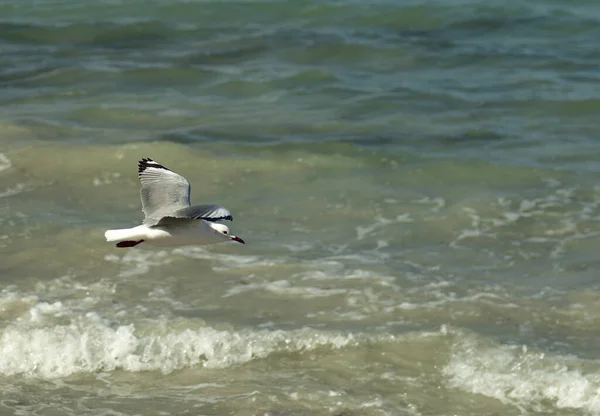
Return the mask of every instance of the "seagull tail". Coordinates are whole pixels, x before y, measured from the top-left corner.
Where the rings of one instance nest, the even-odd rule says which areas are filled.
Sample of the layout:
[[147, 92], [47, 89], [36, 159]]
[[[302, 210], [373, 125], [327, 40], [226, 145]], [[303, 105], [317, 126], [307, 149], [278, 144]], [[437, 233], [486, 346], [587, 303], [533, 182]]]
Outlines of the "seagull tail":
[[138, 227], [128, 229], [124, 229], [106, 230], [105, 235], [106, 241], [111, 242], [119, 242], [124, 241], [137, 240], [141, 239], [145, 237], [144, 233], [141, 233]]

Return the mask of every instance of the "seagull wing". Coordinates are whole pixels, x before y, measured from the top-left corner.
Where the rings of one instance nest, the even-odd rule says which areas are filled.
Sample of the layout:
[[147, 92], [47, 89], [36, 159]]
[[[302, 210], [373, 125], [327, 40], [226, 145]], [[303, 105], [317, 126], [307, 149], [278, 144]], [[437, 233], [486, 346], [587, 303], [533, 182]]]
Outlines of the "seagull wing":
[[208, 221], [215, 221], [226, 220], [233, 221], [233, 217], [229, 210], [219, 205], [209, 204], [211, 205], [200, 205], [183, 208], [176, 212], [174, 216], [182, 218], [201, 219]]
[[165, 223], [162, 218], [215, 221], [228, 220], [233, 222], [233, 217], [229, 210], [221, 206], [212, 204], [204, 205], [190, 206], [190, 198], [191, 186], [185, 178], [151, 159], [146, 158], [139, 161], [138, 174], [141, 184], [140, 192], [143, 211], [145, 215], [144, 224], [151, 226]]
[[151, 159], [147, 158], [139, 161], [138, 170], [138, 174], [141, 184], [141, 188], [140, 192], [142, 204], [142, 208], [145, 215], [144, 223], [148, 225], [155, 225], [163, 216], [172, 216], [177, 212], [190, 206], [190, 194], [191, 188], [189, 182], [183, 177]]

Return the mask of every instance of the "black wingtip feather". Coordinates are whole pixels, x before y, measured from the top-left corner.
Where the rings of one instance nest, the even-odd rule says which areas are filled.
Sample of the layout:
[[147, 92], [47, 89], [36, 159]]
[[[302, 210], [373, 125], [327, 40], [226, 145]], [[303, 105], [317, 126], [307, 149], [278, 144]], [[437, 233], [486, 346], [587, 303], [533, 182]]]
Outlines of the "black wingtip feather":
[[217, 217], [205, 217], [199, 216], [194, 219], [202, 219], [206, 221], [215, 222], [225, 220], [233, 221], [233, 217], [230, 215], [229, 216]]
[[150, 158], [142, 158], [138, 163], [138, 174], [139, 174], [143, 173], [146, 169], [150, 167], [160, 169], [170, 170], [169, 169]]
[[142, 173], [148, 166], [148, 162], [154, 162], [152, 159], [148, 158], [142, 158], [138, 163], [138, 173]]

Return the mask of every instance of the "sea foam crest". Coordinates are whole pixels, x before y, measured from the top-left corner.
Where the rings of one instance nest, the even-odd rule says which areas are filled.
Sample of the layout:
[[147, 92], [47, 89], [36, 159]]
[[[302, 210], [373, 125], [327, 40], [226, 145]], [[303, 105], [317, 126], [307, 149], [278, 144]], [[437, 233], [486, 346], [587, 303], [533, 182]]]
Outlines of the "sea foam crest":
[[[40, 327], [29, 327], [25, 325], [10, 325], [2, 330], [0, 337], [0, 374], [7, 375], [19, 374], [32, 377], [51, 378], [63, 377], [78, 373], [109, 371], [120, 369], [133, 372], [144, 371], [159, 371], [166, 373], [183, 368], [198, 365], [215, 368], [223, 368], [242, 364], [258, 358], [263, 358], [274, 352], [296, 352], [324, 346], [340, 348], [355, 342], [354, 336], [306, 329], [287, 331], [277, 331], [244, 329], [237, 331], [222, 331], [207, 327], [177, 331], [158, 329], [154, 332], [137, 331], [134, 324], [115, 326], [95, 313], [89, 313], [69, 324]], [[156, 328], [166, 328], [162, 324]]]
[[468, 335], [456, 345], [451, 360], [444, 369], [444, 374], [448, 376], [452, 386], [475, 394], [480, 394], [494, 398], [522, 409], [534, 408], [548, 412], [558, 409], [576, 409], [587, 414], [595, 415], [600, 414], [600, 371], [598, 364], [571, 357], [564, 357], [530, 351], [525, 347], [493, 345], [476, 341]]
[[12, 163], [10, 160], [4, 153], [0, 153], [0, 171], [6, 170], [12, 167]]

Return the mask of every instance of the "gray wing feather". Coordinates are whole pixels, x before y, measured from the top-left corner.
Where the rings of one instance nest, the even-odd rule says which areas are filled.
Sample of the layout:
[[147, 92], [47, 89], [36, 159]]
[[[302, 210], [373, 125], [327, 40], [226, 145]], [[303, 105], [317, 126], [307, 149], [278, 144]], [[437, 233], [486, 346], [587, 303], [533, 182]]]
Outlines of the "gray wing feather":
[[193, 223], [197, 222], [197, 220], [185, 218], [178, 218], [169, 216], [165, 216], [158, 220], [152, 227], [169, 227], [170, 229], [182, 227], [187, 227]]
[[149, 158], [139, 161], [138, 175], [141, 183], [140, 193], [142, 202], [142, 208], [145, 215], [144, 224], [151, 226], [158, 225], [174, 219], [178, 219], [216, 221], [225, 220], [233, 221], [232, 214], [224, 207], [212, 204], [206, 205], [190, 206], [190, 197], [191, 187], [188, 181], [182, 176], [172, 171]]
[[138, 175], [141, 183], [141, 188], [140, 192], [142, 203], [142, 208], [145, 215], [144, 224], [153, 225], [164, 216], [171, 215], [177, 211], [190, 206], [190, 184], [185, 178], [154, 161], [151, 159], [142, 159], [139, 163]]
[[218, 205], [211, 204], [209, 205], [200, 205], [183, 208], [177, 211], [174, 216], [180, 218], [202, 219], [208, 221], [215, 221], [226, 220], [233, 221], [232, 214], [225, 208]]

